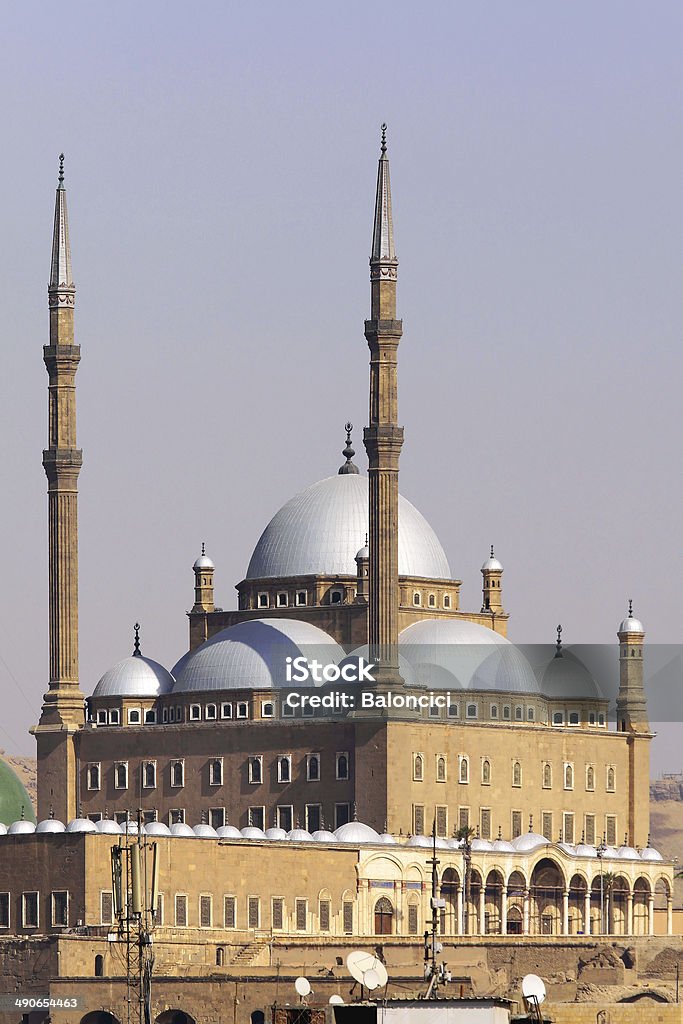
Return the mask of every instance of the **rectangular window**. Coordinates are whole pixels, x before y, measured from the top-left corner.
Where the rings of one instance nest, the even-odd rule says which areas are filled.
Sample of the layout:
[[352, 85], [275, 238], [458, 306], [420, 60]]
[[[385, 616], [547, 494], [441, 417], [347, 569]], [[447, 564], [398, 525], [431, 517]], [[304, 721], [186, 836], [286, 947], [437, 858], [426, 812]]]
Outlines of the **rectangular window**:
[[498, 705], [494, 704], [490, 704], [490, 718], [496, 720], [494, 719], [498, 719]]
[[158, 820], [158, 813], [156, 809], [146, 809], [142, 811], [142, 821], [144, 825], [154, 822]]
[[448, 810], [446, 805], [437, 805], [436, 810], [436, 834], [440, 837], [448, 837]]
[[293, 809], [292, 805], [277, 806], [277, 823], [278, 827], [288, 832], [293, 829]]
[[298, 591], [296, 597], [296, 605], [302, 606], [307, 604], [307, 591]]
[[282, 702], [281, 711], [282, 717], [295, 717], [295, 708], [288, 704], [286, 699]]
[[8, 929], [10, 926], [10, 896], [9, 892], [2, 892], [0, 895], [0, 928]]
[[287, 593], [282, 592], [277, 594], [277, 607], [286, 607], [288, 603], [288, 597]]
[[528, 707], [527, 710], [527, 720], [531, 722], [535, 721], [535, 708], [533, 707]]
[[563, 841], [568, 844], [574, 843], [574, 812], [567, 812], [563, 814]]
[[108, 720], [108, 715], [106, 710], [99, 710], [97, 713], [97, 725], [106, 725]]
[[270, 718], [274, 717], [274, 703], [271, 701], [262, 701], [261, 706], [261, 718]]
[[209, 783], [213, 786], [219, 786], [223, 784], [223, 758], [212, 758], [209, 763]]
[[169, 825], [178, 824], [183, 824], [185, 821], [185, 812], [184, 808], [179, 808], [175, 809], [171, 809], [169, 812]]
[[265, 806], [256, 806], [254, 807], [250, 807], [248, 811], [248, 817], [249, 825], [263, 830], [265, 826]]
[[522, 721], [524, 716], [523, 715], [523, 706], [515, 706], [515, 721]]
[[346, 823], [350, 820], [349, 804], [347, 803], [335, 803], [335, 829]]
[[275, 930], [282, 930], [284, 926], [284, 899], [281, 897], [272, 898], [272, 928]]
[[187, 915], [187, 895], [176, 894], [175, 899], [175, 927], [187, 927], [188, 920]]
[[109, 724], [118, 726], [120, 723], [120, 709], [116, 708], [117, 709], [111, 709], [109, 713]]
[[569, 724], [575, 726], [579, 725], [579, 714], [576, 710], [569, 713]]
[[408, 908], [408, 931], [410, 935], [418, 935], [418, 906], [412, 903]]
[[141, 723], [141, 710], [138, 708], [129, 708], [127, 718], [128, 716], [128, 724], [136, 725]]
[[258, 593], [258, 608], [267, 608], [269, 603], [269, 597], [267, 593]]
[[321, 932], [330, 932], [331, 912], [331, 902], [327, 899], [321, 899], [319, 902], [319, 927]]
[[213, 828], [217, 829], [225, 825], [225, 807], [220, 807], [218, 808], [211, 808], [209, 811], [209, 823]]
[[51, 904], [52, 926], [68, 926], [68, 895], [67, 891], [52, 891]]
[[113, 919], [113, 899], [112, 892], [102, 890], [100, 900], [100, 912], [101, 924], [108, 925], [112, 923]]
[[34, 891], [32, 892], [24, 892], [22, 895], [22, 925], [26, 928], [37, 928], [39, 923], [38, 918], [38, 892]]
[[156, 914], [155, 916], [154, 923], [159, 926], [162, 926], [164, 923], [164, 898], [163, 894], [159, 894], [157, 900]]
[[459, 825], [459, 829], [468, 828], [469, 826], [469, 807], [460, 806], [459, 811], [459, 815], [458, 819]]
[[503, 719], [509, 721], [511, 718], [511, 708], [508, 704], [503, 707]]
[[307, 927], [307, 900], [297, 898], [295, 902], [296, 928], [299, 931], [305, 931]]
[[313, 833], [321, 828], [321, 821], [322, 817], [320, 804], [307, 804], [305, 808], [305, 816], [306, 828], [309, 832]]
[[344, 934], [353, 934], [353, 901], [343, 901], [343, 928]]
[[481, 838], [487, 840], [491, 840], [491, 812], [490, 808], [481, 808]]
[[200, 895], [200, 905], [199, 909], [200, 913], [200, 927], [204, 928], [208, 928], [212, 927], [212, 899], [211, 895]]
[[145, 724], [156, 724], [157, 718], [155, 709], [146, 709], [144, 715], [144, 720]]
[[551, 812], [542, 812], [542, 834], [548, 841], [552, 841], [553, 816]]
[[429, 710], [429, 717], [436, 718], [441, 718], [441, 710], [439, 706], [435, 705], [430, 705]]
[[236, 897], [232, 895], [224, 895], [224, 927], [227, 929], [232, 929], [236, 928]]
[[605, 833], [607, 846], [616, 846], [617, 828], [617, 820], [615, 815], [606, 815], [605, 822]]
[[260, 897], [250, 896], [248, 899], [248, 928], [252, 929], [256, 929], [260, 927]]
[[478, 715], [478, 709], [476, 704], [472, 703], [468, 703], [466, 707], [466, 717], [469, 719], [476, 719]]
[[92, 812], [87, 815], [88, 820], [95, 822], [102, 820], [103, 816], [101, 812]]
[[413, 833], [416, 835], [424, 835], [424, 805], [415, 804], [413, 807]]
[[127, 811], [118, 811], [114, 813], [114, 821], [120, 824], [124, 824], [128, 820], [129, 816]]
[[522, 833], [522, 810], [513, 810], [511, 814], [512, 836], [513, 839], [519, 837]]
[[595, 827], [595, 814], [586, 814], [585, 818], [584, 835], [585, 843], [589, 845], [594, 845], [596, 836]]

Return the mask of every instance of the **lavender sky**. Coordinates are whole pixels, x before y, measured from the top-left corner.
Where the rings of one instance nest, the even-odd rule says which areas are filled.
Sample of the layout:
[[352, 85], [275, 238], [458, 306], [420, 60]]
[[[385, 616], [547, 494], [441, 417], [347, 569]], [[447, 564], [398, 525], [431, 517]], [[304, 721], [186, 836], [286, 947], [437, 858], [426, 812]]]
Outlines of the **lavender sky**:
[[[107, 667], [130, 652], [134, 620], [143, 623], [143, 652], [170, 667], [187, 648], [186, 611], [193, 602], [191, 566], [203, 539], [216, 565], [217, 603], [229, 608], [260, 531], [284, 500], [340, 465], [344, 420], [354, 421], [361, 465], [360, 429], [366, 420], [368, 358], [362, 323], [369, 310], [368, 260], [380, 122], [388, 121], [403, 337], [399, 354], [400, 418], [406, 429], [400, 489], [430, 519], [463, 586], [463, 606], [480, 607], [480, 568], [491, 541], [505, 567], [504, 596], [513, 640], [552, 642], [558, 621], [568, 643], [611, 643], [630, 596], [653, 644], [681, 640], [681, 249], [683, 9], [678, 2], [628, 2], [352, 3], [78, 3], [6, 5], [0, 81], [3, 96], [2, 343], [4, 486], [0, 525], [4, 585], [0, 597], [0, 746], [10, 753], [34, 753], [27, 727], [36, 721], [47, 680], [46, 483], [40, 460], [46, 432], [47, 273], [58, 153], [65, 152], [77, 308], [79, 437], [85, 455], [80, 484], [81, 680], [87, 694]], [[654, 770], [682, 768], [680, 727], [668, 727], [655, 746]]]

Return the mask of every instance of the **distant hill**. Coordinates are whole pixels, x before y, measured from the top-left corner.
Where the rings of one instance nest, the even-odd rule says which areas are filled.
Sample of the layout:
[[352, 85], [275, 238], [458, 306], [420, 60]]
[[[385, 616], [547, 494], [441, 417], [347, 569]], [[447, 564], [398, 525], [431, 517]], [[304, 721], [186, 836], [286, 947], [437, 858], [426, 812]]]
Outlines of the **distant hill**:
[[5, 753], [4, 750], [0, 749], [0, 758], [8, 764], [16, 774], [27, 789], [35, 810], [37, 799], [37, 776], [36, 759], [28, 757], [16, 757]]

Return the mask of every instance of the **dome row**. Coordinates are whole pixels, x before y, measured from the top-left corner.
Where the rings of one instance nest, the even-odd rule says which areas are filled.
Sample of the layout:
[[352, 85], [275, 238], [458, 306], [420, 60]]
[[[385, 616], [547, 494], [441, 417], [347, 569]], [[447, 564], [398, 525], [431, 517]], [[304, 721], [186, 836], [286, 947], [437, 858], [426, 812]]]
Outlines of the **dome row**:
[[[275, 827], [265, 830], [252, 826], [239, 829], [231, 825], [224, 825], [216, 829], [204, 822], [193, 827], [183, 823], [177, 823], [170, 826], [156, 820], [141, 827], [142, 834], [150, 836], [174, 836], [179, 837], [334, 843], [396, 845], [432, 849], [434, 841], [431, 837], [423, 835], [410, 836], [404, 844], [388, 833], [380, 834], [363, 822], [351, 821], [341, 826], [333, 832], [323, 829], [311, 833], [301, 827], [287, 831]], [[37, 824], [23, 819], [6, 826], [0, 824], [0, 835], [61, 833], [138, 834], [138, 822], [130, 821], [121, 824], [107, 818], [94, 823], [91, 819], [79, 818], [71, 821], [66, 825], [57, 819], [46, 819]], [[471, 852], [518, 853], [531, 853], [543, 846], [553, 845], [544, 837], [535, 832], [528, 832], [511, 841], [499, 839], [492, 841], [476, 838], [471, 841]], [[639, 852], [634, 848], [623, 846], [619, 848], [607, 847], [604, 852], [604, 860], [663, 861], [661, 854], [649, 846]], [[570, 857], [598, 858], [598, 850], [593, 846], [584, 843], [576, 845], [559, 843], [557, 847]], [[463, 840], [436, 838], [436, 849], [463, 850]]]

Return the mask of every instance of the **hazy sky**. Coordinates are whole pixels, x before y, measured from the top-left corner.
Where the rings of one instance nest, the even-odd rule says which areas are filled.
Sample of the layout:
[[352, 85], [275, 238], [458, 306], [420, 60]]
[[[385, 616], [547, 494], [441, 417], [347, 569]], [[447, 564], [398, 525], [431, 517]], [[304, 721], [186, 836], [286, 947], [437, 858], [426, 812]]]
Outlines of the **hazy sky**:
[[[357, 424], [357, 462], [366, 465], [359, 434], [367, 415], [368, 354], [362, 324], [369, 311], [368, 266], [380, 122], [388, 121], [403, 337], [399, 352], [400, 418], [405, 427], [400, 489], [432, 522], [463, 585], [463, 607], [480, 608], [481, 563], [492, 541], [505, 567], [503, 594], [513, 640], [550, 642], [561, 620], [567, 642], [611, 643], [630, 596], [652, 643], [681, 641], [681, 353], [683, 8], [680, 3], [578, 2], [310, 3], [62, 3], [4, 6], [3, 101], [2, 315], [4, 488], [0, 517], [4, 581], [0, 622], [1, 745], [9, 752], [34, 753], [26, 729], [37, 719], [47, 680], [46, 482], [40, 460], [46, 434], [47, 277], [58, 153], [64, 149], [77, 303], [79, 442], [85, 453], [80, 485], [81, 680], [87, 694], [107, 667], [130, 652], [135, 618], [143, 624], [143, 652], [170, 667], [186, 649], [193, 566], [202, 539], [216, 564], [217, 603], [229, 608], [262, 528], [284, 500], [339, 466], [346, 418]], [[654, 767], [679, 768], [680, 734], [657, 746]]]

